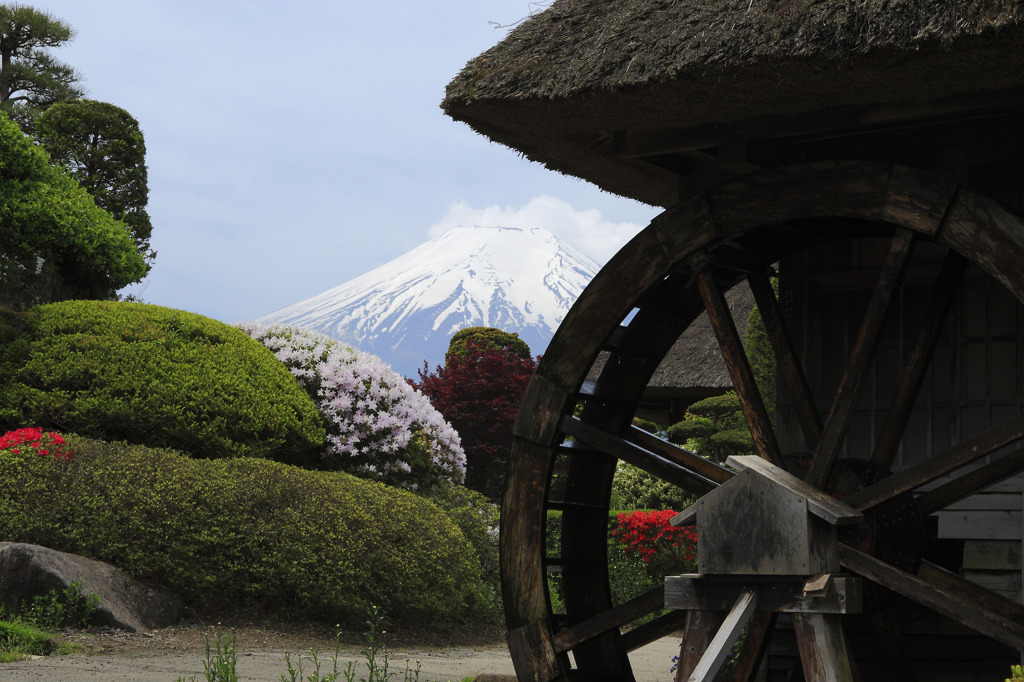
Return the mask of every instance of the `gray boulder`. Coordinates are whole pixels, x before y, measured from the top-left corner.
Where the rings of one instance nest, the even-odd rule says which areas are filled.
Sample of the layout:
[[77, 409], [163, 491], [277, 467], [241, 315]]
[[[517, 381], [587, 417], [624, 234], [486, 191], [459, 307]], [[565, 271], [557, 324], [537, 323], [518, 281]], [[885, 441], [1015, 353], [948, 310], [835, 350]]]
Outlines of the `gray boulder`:
[[114, 627], [133, 632], [141, 632], [170, 625], [181, 618], [182, 600], [166, 588], [136, 580], [108, 563], [39, 546], [20, 543], [0, 542], [0, 603], [6, 610], [15, 611], [21, 603], [29, 604], [36, 595], [47, 595], [53, 590], [61, 592], [75, 582], [81, 582], [82, 594], [96, 594], [100, 599], [92, 618], [96, 624]]

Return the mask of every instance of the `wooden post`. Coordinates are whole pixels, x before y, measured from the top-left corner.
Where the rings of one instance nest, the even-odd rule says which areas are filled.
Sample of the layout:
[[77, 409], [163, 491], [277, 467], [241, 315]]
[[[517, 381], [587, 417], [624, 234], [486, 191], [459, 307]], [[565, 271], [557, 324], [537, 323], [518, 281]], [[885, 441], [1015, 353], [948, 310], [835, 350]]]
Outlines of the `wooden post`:
[[794, 629], [806, 682], [853, 682], [852, 670], [840, 619], [836, 614], [794, 614]]
[[[716, 675], [721, 668], [733, 645], [752, 616], [757, 605], [757, 592], [752, 590], [742, 591], [698, 663], [686, 682], [713, 682]], [[809, 678], [807, 682], [818, 682]]]
[[722, 623], [723, 614], [719, 612], [706, 610], [689, 610], [687, 614], [675, 676], [675, 682], [687, 682], [711, 642], [712, 634], [718, 631]]

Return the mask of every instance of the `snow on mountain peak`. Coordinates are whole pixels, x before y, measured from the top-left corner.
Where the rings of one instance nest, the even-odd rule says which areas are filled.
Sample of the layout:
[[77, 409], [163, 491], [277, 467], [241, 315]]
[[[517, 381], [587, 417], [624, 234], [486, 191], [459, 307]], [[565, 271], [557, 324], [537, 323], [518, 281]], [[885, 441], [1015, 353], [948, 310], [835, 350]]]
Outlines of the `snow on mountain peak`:
[[258, 322], [277, 322], [315, 329], [380, 357], [405, 376], [414, 376], [425, 360], [432, 366], [441, 361], [452, 333], [470, 326], [489, 326], [520, 334], [535, 354], [541, 354], [566, 312], [601, 266], [591, 258], [546, 230], [499, 227], [458, 227], [361, 276], [332, 289], [259, 318]]

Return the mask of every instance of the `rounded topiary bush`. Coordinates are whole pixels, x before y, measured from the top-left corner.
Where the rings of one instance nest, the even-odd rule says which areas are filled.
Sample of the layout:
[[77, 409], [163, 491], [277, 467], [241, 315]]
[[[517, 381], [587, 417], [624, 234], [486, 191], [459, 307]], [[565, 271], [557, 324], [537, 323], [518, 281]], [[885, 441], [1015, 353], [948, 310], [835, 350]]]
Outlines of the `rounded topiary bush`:
[[139, 303], [71, 301], [35, 307], [20, 325], [20, 333], [0, 346], [0, 428], [9, 429], [31, 424], [103, 439], [174, 448], [199, 457], [254, 456], [298, 463], [312, 461], [326, 438], [316, 407], [284, 366], [263, 346], [231, 326], [192, 313]]
[[249, 322], [239, 327], [265, 345], [290, 369], [315, 402], [323, 417], [328, 436], [322, 459], [324, 468], [346, 471], [362, 477], [413, 490], [428, 490], [439, 484], [461, 483], [465, 475], [465, 457], [458, 434], [424, 396], [379, 358], [312, 330], [284, 325], [267, 325]]
[[266, 460], [247, 458], [198, 460], [174, 452], [67, 436], [70, 459], [61, 460], [26, 450], [0, 449], [0, 539], [41, 544], [107, 561], [135, 576], [164, 584], [177, 591], [193, 607], [221, 612], [257, 609], [264, 613], [320, 618], [330, 622], [360, 622], [371, 603], [405, 624], [466, 616], [479, 598], [480, 569], [471, 546], [451, 520], [432, 503], [413, 494], [339, 472], [312, 471]]

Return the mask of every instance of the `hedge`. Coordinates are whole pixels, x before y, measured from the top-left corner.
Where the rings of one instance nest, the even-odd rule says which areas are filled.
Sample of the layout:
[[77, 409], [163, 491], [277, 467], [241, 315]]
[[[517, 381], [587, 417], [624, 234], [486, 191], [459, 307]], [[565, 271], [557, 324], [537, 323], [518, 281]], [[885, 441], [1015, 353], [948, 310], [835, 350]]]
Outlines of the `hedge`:
[[140, 303], [70, 301], [36, 307], [22, 320], [9, 319], [7, 330], [21, 329], [20, 333], [0, 346], [0, 429], [9, 430], [30, 424], [102, 439], [177, 449], [198, 457], [257, 456], [295, 463], [313, 462], [326, 437], [317, 408], [281, 362], [267, 349], [238, 329], [196, 314]]
[[390, 617], [410, 624], [466, 617], [479, 599], [480, 568], [472, 547], [451, 520], [433, 504], [412, 494], [339, 472], [312, 471], [266, 460], [249, 458], [197, 460], [175, 452], [67, 436], [70, 460], [0, 449], [0, 539], [34, 543], [107, 561], [135, 576], [172, 587], [191, 607], [221, 612], [254, 609], [345, 623], [360, 622], [370, 604], [380, 606]]

